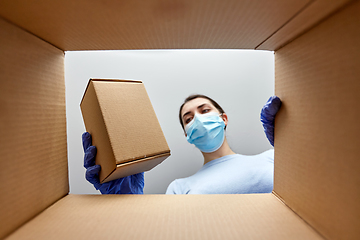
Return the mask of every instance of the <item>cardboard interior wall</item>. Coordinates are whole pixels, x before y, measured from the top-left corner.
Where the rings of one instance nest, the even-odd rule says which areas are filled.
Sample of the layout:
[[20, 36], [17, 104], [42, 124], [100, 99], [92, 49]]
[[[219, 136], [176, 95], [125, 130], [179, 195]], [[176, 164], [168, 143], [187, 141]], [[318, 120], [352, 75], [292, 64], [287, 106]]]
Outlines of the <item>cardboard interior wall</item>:
[[256, 49], [275, 50], [289, 41], [350, 0], [291, 0], [259, 0], [255, 1], [223, 0], [181, 0], [173, 1], [151, 0], [113, 1], [63, 0], [53, 0], [45, 3], [41, 0], [1, 0], [0, 5], [0, 15], [6, 19], [46, 41], [65, 51], [80, 50], [140, 49]]
[[[343, 9], [276, 52], [276, 92], [285, 102], [276, 122], [275, 157], [275, 192], [291, 208], [328, 239], [350, 238], [357, 239], [360, 235], [359, 183], [358, 140], [360, 133], [358, 122], [359, 82], [355, 80], [359, 73], [359, 30], [358, 25], [359, 1], [354, 1]], [[0, 237], [8, 235], [58, 199], [68, 193], [66, 148], [65, 108], [63, 52], [31, 34], [3, 20], [0, 20], [1, 106], [1, 150], [0, 189], [2, 206], [6, 206], [2, 212], [1, 218]], [[0, 9], [1, 16], [53, 44], [77, 50], [86, 43], [89, 49], [120, 49], [113, 37], [104, 43], [101, 39], [80, 38], [87, 34], [73, 34], [77, 28], [71, 28], [72, 21], [76, 21], [76, 15], [70, 20], [61, 19], [62, 11], [56, 11], [57, 7], [74, 8], [80, 12], [81, 4], [86, 5], [88, 9], [84, 13], [102, 8], [91, 8], [82, 1], [70, 2], [53, 1], [54, 5], [48, 6], [23, 2], [25, 11], [17, 11], [16, 7], [20, 1], [2, 1]], [[245, 48], [246, 43], [240, 41], [239, 45], [234, 44], [237, 37], [233, 37], [229, 31], [238, 32], [231, 27], [223, 37], [208, 43], [213, 48]], [[289, 10], [291, 16], [302, 16], [311, 6], [299, 12], [310, 1], [296, 1], [298, 5]], [[267, 39], [262, 35], [257, 38], [246, 38], [248, 42], [256, 42], [255, 47]], [[218, 15], [212, 16], [210, 8], [219, 6], [211, 5], [207, 12], [215, 19], [221, 19], [225, 11]], [[268, 22], [274, 15], [272, 11], [267, 17], [256, 23]], [[281, 24], [270, 30], [281, 34]], [[163, 34], [172, 27], [164, 26], [158, 30]], [[334, 1], [329, 2], [320, 0], [311, 2], [332, 5]], [[191, 38], [195, 45], [204, 46], [202, 41]], [[253, 34], [264, 31], [255, 24]], [[286, 24], [286, 17], [280, 13], [282, 20], [277, 23]], [[65, 32], [51, 31], [57, 25]], [[244, 21], [237, 21], [236, 25], [247, 26]], [[90, 22], [83, 31], [92, 30]], [[163, 41], [164, 46], [173, 46], [170, 42]], [[256, 5], [252, 11], [261, 14]], [[336, 1], [337, 6], [341, 6], [344, 1]], [[75, 26], [82, 26], [80, 18]], [[211, 32], [207, 32], [207, 39], [211, 39]], [[141, 45], [141, 38], [133, 42]], [[325, 12], [319, 11], [320, 16], [326, 16]], [[172, 32], [171, 36], [175, 39], [178, 35]], [[103, 31], [99, 30], [97, 36], [101, 36]], [[206, 25], [204, 19], [199, 23]], [[264, 8], [272, 9], [267, 4]], [[64, 29], [70, 29], [67, 33]]]
[[272, 194], [250, 194], [186, 195], [166, 195], [162, 194], [146, 195], [80, 195], [70, 194], [51, 206], [34, 219], [9, 236], [6, 240], [29, 239], [95, 239], [123, 239], [172, 240], [194, 239], [219, 240], [260, 239], [273, 240], [285, 239], [298, 240], [324, 240], [311, 226], [307, 224]]
[[68, 193], [69, 189], [68, 176], [66, 133], [64, 65], [64, 52], [36, 37], [1, 19], [0, 20], [0, 80], [1, 118], [0, 131], [0, 156], [1, 160], [0, 187], [0, 201], [2, 208], [0, 216], [0, 238], [8, 234]]
[[283, 101], [283, 105], [276, 120], [275, 135], [275, 176], [274, 191], [284, 200], [287, 205], [329, 239], [357, 239], [360, 235], [360, 127], [359, 121], [360, 117], [359, 105], [360, 101], [360, 50], [359, 46], [360, 38], [360, 2], [358, 1], [342, 10], [284, 47], [275, 53], [275, 92]]

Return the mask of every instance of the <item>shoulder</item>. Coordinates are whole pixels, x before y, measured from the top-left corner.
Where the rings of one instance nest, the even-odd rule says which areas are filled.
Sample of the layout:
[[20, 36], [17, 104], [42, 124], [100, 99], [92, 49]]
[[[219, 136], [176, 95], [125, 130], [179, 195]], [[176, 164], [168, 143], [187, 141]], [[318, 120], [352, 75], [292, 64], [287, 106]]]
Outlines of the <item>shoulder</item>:
[[166, 194], [187, 194], [188, 191], [186, 186], [187, 186], [186, 182], [186, 178], [181, 178], [183, 179], [176, 179], [170, 183], [166, 191]]
[[260, 156], [269, 161], [275, 162], [274, 161], [274, 149], [269, 149], [271, 150], [264, 151], [264, 152], [259, 154], [259, 156]]

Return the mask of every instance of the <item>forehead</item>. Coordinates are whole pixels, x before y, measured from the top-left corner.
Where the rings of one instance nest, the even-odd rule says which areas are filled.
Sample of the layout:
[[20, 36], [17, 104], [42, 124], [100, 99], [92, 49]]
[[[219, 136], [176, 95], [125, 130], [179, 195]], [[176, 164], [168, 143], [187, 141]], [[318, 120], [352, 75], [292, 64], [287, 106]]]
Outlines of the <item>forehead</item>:
[[213, 107], [212, 102], [211, 104], [210, 100], [203, 98], [196, 98], [194, 99], [189, 101], [184, 105], [182, 109], [181, 114], [182, 115], [187, 112], [192, 111], [196, 111], [197, 107], [203, 104], [207, 104]]

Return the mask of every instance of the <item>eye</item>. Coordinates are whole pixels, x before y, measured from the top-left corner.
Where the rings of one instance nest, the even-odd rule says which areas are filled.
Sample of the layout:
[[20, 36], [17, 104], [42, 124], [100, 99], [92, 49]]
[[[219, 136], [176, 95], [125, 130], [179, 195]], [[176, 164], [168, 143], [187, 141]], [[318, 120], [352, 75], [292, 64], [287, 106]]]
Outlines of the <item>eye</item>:
[[210, 111], [210, 109], [203, 109], [202, 112], [202, 114], [206, 113]]
[[188, 124], [192, 119], [192, 117], [188, 117], [190, 118], [185, 119], [185, 123]]

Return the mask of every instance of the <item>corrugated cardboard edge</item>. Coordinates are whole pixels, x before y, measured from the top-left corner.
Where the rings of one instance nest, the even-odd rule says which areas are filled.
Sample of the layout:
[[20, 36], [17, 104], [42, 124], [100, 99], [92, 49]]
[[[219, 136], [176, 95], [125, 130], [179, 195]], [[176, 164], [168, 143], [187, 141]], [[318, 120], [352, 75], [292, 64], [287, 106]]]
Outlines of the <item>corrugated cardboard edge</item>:
[[283, 198], [277, 193], [276, 193], [273, 189], [272, 194], [275, 198], [289, 209], [300, 219], [306, 224], [310, 227], [320, 236], [324, 239], [326, 239], [325, 236], [324, 236], [315, 228], [299, 215], [295, 210], [288, 206]]
[[118, 79], [94, 79], [90, 78], [85, 89], [83, 96], [80, 103], [80, 106], [83, 101], [85, 94], [87, 91], [91, 81], [102, 81], [107, 82], [105, 81], [112, 82], [124, 82], [139, 83], [143, 83], [143, 82], [138, 80], [134, 80]]
[[[171, 155], [170, 151], [168, 151], [163, 153], [148, 157], [132, 161], [120, 164], [117, 164], [117, 165], [113, 172], [110, 173], [101, 183], [107, 182], [116, 179], [123, 177], [129, 176], [129, 174], [124, 173], [120, 174], [120, 170], [122, 172], [127, 168], [131, 168], [134, 164], [138, 165], [142, 163], [147, 165], [141, 168], [143, 170], [140, 172], [144, 171], [148, 171], [155, 167], [162, 162]], [[119, 171], [119, 174], [113, 175], [115, 171]], [[132, 173], [135, 174], [137, 173]]]
[[148, 155], [140, 156], [135, 158], [127, 159], [126, 159], [120, 163], [117, 164], [117, 166], [123, 165], [129, 163], [136, 161], [143, 160], [149, 160], [151, 158], [155, 158], [164, 154], [169, 154], [170, 156], [170, 150], [165, 150], [167, 151], [163, 151], [155, 153]]

